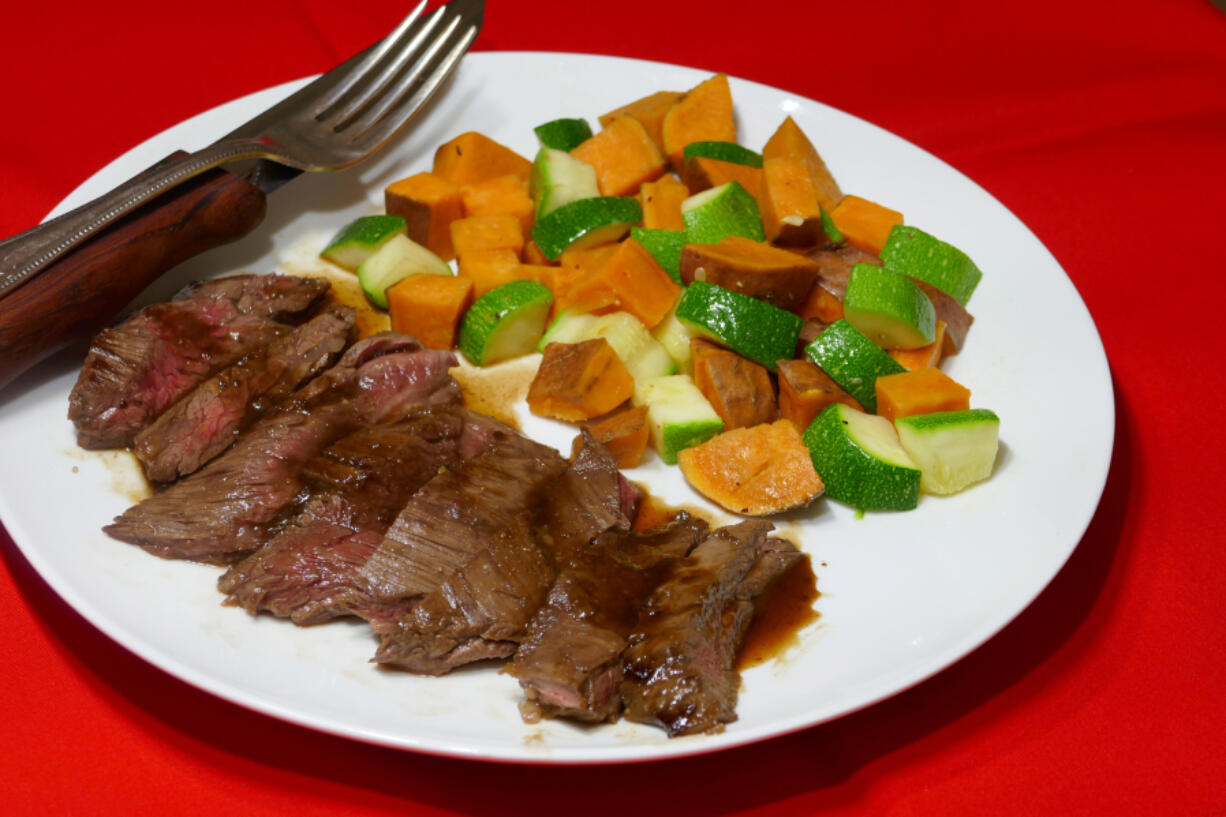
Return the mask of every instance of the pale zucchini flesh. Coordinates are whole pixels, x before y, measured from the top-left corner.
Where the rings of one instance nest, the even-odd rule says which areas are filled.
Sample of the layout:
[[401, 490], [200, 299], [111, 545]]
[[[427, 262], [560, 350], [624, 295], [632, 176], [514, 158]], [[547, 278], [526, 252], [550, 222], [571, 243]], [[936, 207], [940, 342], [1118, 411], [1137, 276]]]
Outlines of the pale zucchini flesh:
[[922, 472], [921, 488], [925, 493], [944, 495], [956, 493], [989, 477], [993, 470], [999, 447], [999, 417], [988, 409], [971, 409], [896, 418], [895, 425], [901, 445]]

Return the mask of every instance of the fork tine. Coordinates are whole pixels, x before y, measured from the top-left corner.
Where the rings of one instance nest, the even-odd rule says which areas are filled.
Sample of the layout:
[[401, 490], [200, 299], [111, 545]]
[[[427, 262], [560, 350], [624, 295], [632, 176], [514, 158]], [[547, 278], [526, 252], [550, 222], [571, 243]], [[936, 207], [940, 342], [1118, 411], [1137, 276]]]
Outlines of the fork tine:
[[449, 25], [445, 36], [437, 38], [425, 54], [416, 61], [376, 98], [371, 100], [358, 117], [344, 125], [344, 134], [351, 134], [351, 146], [365, 150], [373, 149], [388, 139], [408, 121], [401, 113], [406, 110], [412, 111], [420, 108], [448, 76], [477, 36], [482, 8], [481, 2], [470, 3], [466, 0], [453, 0], [447, 5], [461, 8]]
[[401, 38], [416, 25], [429, 0], [422, 1], [381, 41], [365, 51], [358, 62], [334, 85], [318, 97], [314, 104], [315, 115], [317, 119], [325, 115], [344, 97], [369, 74], [372, 69], [392, 52]]
[[434, 49], [434, 44], [445, 36], [438, 33], [439, 26], [447, 17], [445, 5], [434, 10], [415, 27], [404, 31], [378, 64], [366, 71], [351, 84], [346, 94], [336, 100], [330, 108], [315, 117], [320, 125], [335, 130], [343, 129], [348, 122], [356, 118], [369, 103], [380, 96], [406, 64], [417, 64], [422, 58], [420, 53], [424, 46], [428, 52]]

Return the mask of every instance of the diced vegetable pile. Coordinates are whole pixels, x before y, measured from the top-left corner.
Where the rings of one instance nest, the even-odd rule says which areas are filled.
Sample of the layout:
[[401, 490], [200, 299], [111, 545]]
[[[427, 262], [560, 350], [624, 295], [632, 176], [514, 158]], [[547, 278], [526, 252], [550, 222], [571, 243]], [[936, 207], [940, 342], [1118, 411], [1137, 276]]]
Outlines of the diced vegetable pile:
[[[919, 493], [952, 494], [990, 476], [997, 455], [999, 419], [990, 410], [969, 408], [970, 391], [939, 370], [940, 361], [960, 348], [971, 319], [965, 308], [980, 279], [980, 269], [960, 250], [904, 222], [902, 213], [842, 191], [811, 141], [788, 116], [759, 152], [739, 144], [728, 78], [721, 73], [686, 92], [661, 91], [600, 116], [598, 132], [585, 119], [557, 119], [534, 128], [541, 147], [533, 161], [478, 132], [463, 133], [437, 149], [432, 170], [394, 182], [385, 191], [386, 214], [363, 217], [339, 231], [322, 256], [355, 273], [371, 302], [389, 311], [392, 329], [414, 335], [431, 348], [456, 348], [477, 367], [542, 352], [527, 405], [537, 415], [586, 426], [626, 468], [639, 465], [649, 444], [667, 464], [677, 463], [694, 489], [734, 513], [765, 515], [806, 506], [822, 493], [857, 508], [903, 510], [917, 506]], [[826, 272], [822, 260], [858, 252], [844, 283]]]

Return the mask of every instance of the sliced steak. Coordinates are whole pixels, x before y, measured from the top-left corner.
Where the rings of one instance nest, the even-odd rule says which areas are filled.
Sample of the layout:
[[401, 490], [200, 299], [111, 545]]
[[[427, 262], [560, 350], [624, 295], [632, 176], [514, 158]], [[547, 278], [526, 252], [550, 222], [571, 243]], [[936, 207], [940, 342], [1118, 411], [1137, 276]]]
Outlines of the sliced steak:
[[118, 326], [105, 329], [95, 337], [69, 399], [69, 418], [77, 428], [78, 444], [91, 449], [124, 447], [131, 444], [136, 433], [182, 396], [217, 371], [237, 361], [252, 350], [269, 344], [283, 327], [270, 317], [290, 314], [287, 307], [299, 307], [293, 314], [309, 308], [327, 289], [327, 282], [283, 276], [241, 276], [187, 288], [176, 300], [148, 306]]
[[623, 504], [619, 473], [613, 458], [592, 436], [586, 429], [574, 440], [569, 466], [547, 489], [535, 516], [539, 540], [553, 552], [556, 564], [560, 566], [568, 563], [575, 552], [587, 546], [592, 539], [609, 530], [628, 531], [632, 521]]
[[238, 433], [249, 426], [269, 407], [275, 405], [317, 372], [331, 365], [350, 341], [355, 330], [355, 315], [353, 309], [338, 306], [329, 308], [307, 322], [240, 360], [199, 385], [136, 435], [133, 448], [151, 482], [167, 482], [193, 472], [233, 443]]
[[388, 527], [410, 496], [445, 468], [454, 466], [460, 460], [460, 441], [464, 426], [463, 413], [452, 408], [418, 410], [395, 422], [362, 429], [335, 442], [307, 464], [301, 477], [312, 494], [287, 526], [258, 551], [231, 566], [218, 582], [228, 604], [240, 606], [252, 613], [264, 610], [301, 624], [312, 624], [357, 611], [369, 619], [394, 618], [405, 611], [402, 603], [381, 605], [372, 600], [361, 570], [381, 542]]
[[407, 614], [390, 626], [373, 627], [382, 640], [375, 660], [425, 674], [441, 674], [465, 662], [510, 655], [525, 633], [529, 619], [540, 606], [556, 573], [551, 558], [537, 542], [530, 524], [542, 492], [567, 466], [554, 450], [519, 435], [496, 432], [486, 451], [432, 480], [410, 500], [363, 571], [379, 601], [416, 600]]
[[756, 519], [716, 530], [682, 561], [671, 577], [653, 591], [624, 655], [621, 690], [627, 719], [662, 726], [672, 736], [717, 730], [736, 719], [735, 708], [739, 687], [739, 676], [733, 668], [736, 652], [753, 608], [741, 596], [741, 586], [762, 555], [770, 523]]
[[239, 313], [260, 316], [283, 322], [293, 320], [313, 307], [330, 288], [330, 284], [324, 279], [275, 274], [242, 274], [188, 284], [174, 296], [173, 300], [204, 297], [226, 300], [233, 303]]
[[533, 720], [539, 716], [569, 718], [587, 722], [614, 721], [621, 710], [622, 655], [637, 621], [638, 611], [652, 590], [671, 572], [672, 567], [708, 534], [708, 524], [683, 512], [672, 521], [645, 533], [608, 532], [599, 536], [587, 547], [576, 552], [559, 574], [543, 606], [532, 619], [526, 637], [506, 670], [519, 680], [526, 696], [525, 719]]
[[[259, 546], [272, 534], [268, 526], [303, 490], [302, 471], [306, 463], [336, 440], [364, 426], [393, 420], [407, 412], [405, 392], [422, 404], [433, 403], [436, 396], [427, 387], [459, 396], [446, 370], [455, 363], [453, 355], [420, 349], [413, 339], [382, 336], [357, 342], [336, 365], [289, 397], [281, 409], [257, 422], [234, 446], [200, 470], [134, 506], [103, 530], [117, 539], [138, 545], [159, 556], [228, 564]], [[393, 371], [401, 374], [402, 380], [392, 378]]]

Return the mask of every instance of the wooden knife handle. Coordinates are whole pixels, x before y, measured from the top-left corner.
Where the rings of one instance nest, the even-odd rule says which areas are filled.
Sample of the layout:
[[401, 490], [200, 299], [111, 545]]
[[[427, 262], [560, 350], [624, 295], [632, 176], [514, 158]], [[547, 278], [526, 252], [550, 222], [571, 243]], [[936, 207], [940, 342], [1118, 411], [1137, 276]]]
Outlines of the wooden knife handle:
[[243, 178], [219, 169], [199, 175], [134, 211], [74, 249], [13, 290], [0, 298], [0, 388], [74, 339], [92, 335], [103, 328], [145, 287], [177, 264], [208, 249], [233, 241], [253, 230], [264, 218], [266, 203], [263, 191]]

